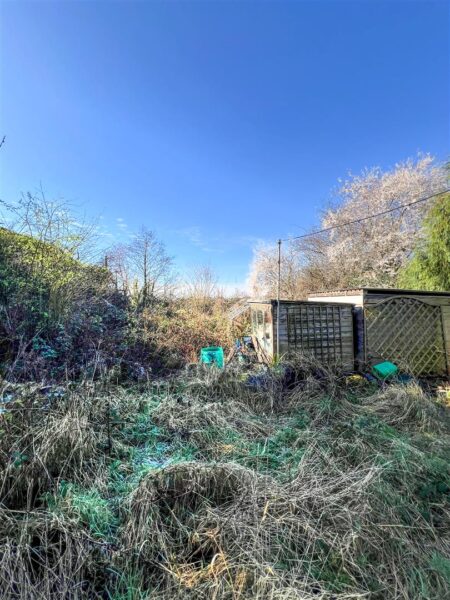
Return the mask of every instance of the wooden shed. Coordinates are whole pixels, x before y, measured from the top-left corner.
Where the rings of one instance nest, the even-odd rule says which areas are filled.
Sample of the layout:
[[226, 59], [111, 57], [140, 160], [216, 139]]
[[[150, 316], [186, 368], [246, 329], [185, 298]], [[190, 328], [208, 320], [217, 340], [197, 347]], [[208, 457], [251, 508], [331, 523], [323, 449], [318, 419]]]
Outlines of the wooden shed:
[[[281, 356], [288, 356], [296, 352], [302, 352], [314, 355], [320, 361], [350, 370], [354, 368], [353, 320], [351, 304], [326, 302], [294, 301], [281, 300], [280, 305], [280, 336], [279, 351]], [[257, 350], [264, 360], [269, 361], [277, 354], [277, 300], [253, 300], [248, 302], [252, 327], [252, 334], [256, 344]]]
[[388, 360], [417, 376], [450, 375], [450, 292], [439, 292], [397, 289], [369, 288], [357, 288], [309, 294], [309, 300], [315, 304], [319, 302], [352, 303], [354, 307], [355, 351], [357, 365], [361, 368], [375, 364], [383, 360]]

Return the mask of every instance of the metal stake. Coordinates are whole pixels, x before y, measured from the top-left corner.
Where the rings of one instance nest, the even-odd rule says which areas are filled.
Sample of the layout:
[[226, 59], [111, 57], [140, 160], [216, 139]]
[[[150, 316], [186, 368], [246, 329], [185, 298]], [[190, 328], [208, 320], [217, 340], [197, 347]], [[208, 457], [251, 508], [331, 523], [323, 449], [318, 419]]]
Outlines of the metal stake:
[[277, 314], [276, 333], [277, 333], [276, 350], [277, 360], [279, 360], [280, 348], [280, 301], [281, 279], [281, 245], [282, 241], [280, 238], [278, 241], [278, 270], [277, 293]]

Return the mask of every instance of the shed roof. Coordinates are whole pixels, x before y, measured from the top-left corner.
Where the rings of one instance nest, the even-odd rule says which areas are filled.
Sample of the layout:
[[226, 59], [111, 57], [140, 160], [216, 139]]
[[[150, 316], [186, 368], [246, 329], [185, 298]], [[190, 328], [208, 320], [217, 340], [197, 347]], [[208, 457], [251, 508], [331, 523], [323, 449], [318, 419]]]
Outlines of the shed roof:
[[378, 293], [398, 295], [416, 295], [439, 296], [446, 296], [450, 297], [450, 291], [440, 291], [416, 290], [397, 288], [383, 288], [362, 287], [358, 288], [354, 288], [331, 290], [309, 293], [307, 297], [332, 296], [350, 296], [364, 292], [373, 293]]
[[[315, 304], [319, 304], [323, 307], [324, 302], [319, 302], [315, 303], [307, 299], [295, 300], [288, 300], [280, 299], [280, 304], [284, 304], [292, 305], [301, 304], [310, 305]], [[246, 302], [249, 304], [266, 304], [277, 305], [278, 301], [277, 299], [251, 299]], [[329, 302], [330, 305], [336, 304], [338, 306], [344, 306], [346, 303], [337, 303]], [[350, 305], [352, 303], [347, 303]]]

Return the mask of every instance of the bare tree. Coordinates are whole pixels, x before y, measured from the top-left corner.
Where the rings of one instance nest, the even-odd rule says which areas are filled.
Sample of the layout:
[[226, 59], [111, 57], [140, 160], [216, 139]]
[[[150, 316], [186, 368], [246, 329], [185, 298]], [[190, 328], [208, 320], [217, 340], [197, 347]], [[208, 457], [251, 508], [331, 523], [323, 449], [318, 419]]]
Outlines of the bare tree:
[[[268, 245], [258, 245], [254, 250], [254, 254], [249, 277], [249, 287], [252, 295], [261, 298], [275, 298], [277, 293], [278, 277], [278, 252], [276, 244]], [[303, 269], [305, 265], [302, 260], [301, 253], [296, 245], [288, 244], [284, 244], [282, 251], [281, 274], [281, 296], [285, 299], [298, 299], [304, 297], [307, 292], [305, 285]]]
[[337, 202], [323, 213], [321, 226], [325, 228], [338, 226], [392, 209], [398, 209], [381, 216], [335, 229], [323, 235], [305, 239], [298, 244], [300, 251], [306, 255], [309, 268], [320, 274], [324, 287], [340, 287], [352, 285], [391, 285], [395, 282], [398, 272], [421, 235], [423, 218], [430, 206], [430, 202], [418, 204], [410, 209], [401, 209], [404, 205], [440, 192], [446, 188], [446, 174], [441, 165], [436, 165], [430, 156], [424, 156], [415, 161], [410, 160], [396, 165], [392, 171], [384, 172], [378, 168], [366, 170], [359, 176], [352, 176], [342, 184], [338, 191]]
[[68, 253], [75, 258], [86, 260], [93, 257], [95, 244], [94, 237], [95, 225], [74, 217], [72, 207], [63, 199], [49, 200], [41, 186], [37, 192], [33, 194], [29, 192], [22, 195], [15, 204], [9, 204], [3, 203], [4, 221], [5, 226], [13, 231], [27, 235], [44, 244], [50, 244]]
[[122, 244], [111, 248], [107, 254], [108, 266], [116, 278], [117, 285], [135, 297], [140, 306], [147, 306], [157, 297], [167, 295], [171, 290], [174, 278], [173, 267], [173, 258], [167, 254], [165, 246], [156, 236], [154, 232], [146, 228], [142, 227], [129, 244]]
[[129, 250], [126, 244], [118, 244], [107, 250], [105, 257], [105, 266], [109, 269], [113, 276], [117, 289], [119, 289], [125, 293], [129, 293], [131, 288], [131, 283], [128, 263], [129, 255]]
[[188, 298], [193, 304], [197, 308], [204, 311], [209, 309], [212, 305], [221, 295], [218, 285], [217, 277], [210, 266], [200, 266], [195, 268], [192, 276], [186, 285], [186, 294]]

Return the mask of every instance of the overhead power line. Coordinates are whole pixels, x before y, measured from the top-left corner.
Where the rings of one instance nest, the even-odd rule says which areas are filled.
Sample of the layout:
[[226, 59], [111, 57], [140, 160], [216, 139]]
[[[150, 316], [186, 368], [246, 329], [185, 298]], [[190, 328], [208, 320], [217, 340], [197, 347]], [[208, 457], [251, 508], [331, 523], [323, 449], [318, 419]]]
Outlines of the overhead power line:
[[327, 232], [350, 225], [360, 223], [389, 213], [408, 208], [411, 206], [424, 202], [450, 191], [450, 187], [442, 191], [409, 203], [386, 210], [372, 215], [333, 226], [320, 230], [297, 236], [281, 239], [278, 242], [286, 242], [309, 237]]

